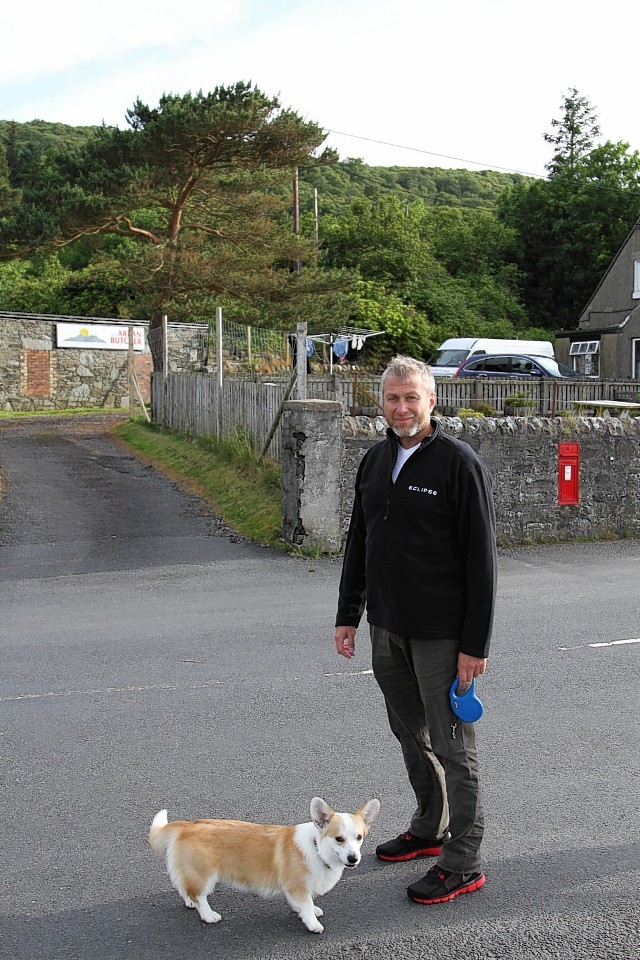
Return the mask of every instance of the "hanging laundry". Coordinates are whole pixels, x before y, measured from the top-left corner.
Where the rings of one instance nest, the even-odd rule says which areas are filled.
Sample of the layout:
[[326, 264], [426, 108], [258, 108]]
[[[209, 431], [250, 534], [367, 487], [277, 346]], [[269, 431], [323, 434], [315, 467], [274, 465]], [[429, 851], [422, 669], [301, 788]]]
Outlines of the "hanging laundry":
[[345, 357], [349, 349], [349, 340], [345, 337], [340, 337], [335, 340], [333, 347], [333, 351], [334, 355], [340, 359]]

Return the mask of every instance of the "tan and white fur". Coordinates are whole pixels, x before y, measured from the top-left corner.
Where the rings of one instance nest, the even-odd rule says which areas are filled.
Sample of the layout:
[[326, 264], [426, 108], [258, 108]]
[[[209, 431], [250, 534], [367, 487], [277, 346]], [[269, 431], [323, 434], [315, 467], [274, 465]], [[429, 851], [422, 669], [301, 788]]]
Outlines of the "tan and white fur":
[[241, 821], [212, 819], [168, 822], [166, 810], [158, 811], [151, 825], [148, 841], [158, 854], [164, 854], [170, 879], [188, 907], [197, 909], [203, 922], [217, 923], [222, 917], [211, 908], [207, 899], [219, 881], [238, 889], [252, 891], [266, 897], [282, 893], [310, 932], [322, 933], [324, 929], [318, 919], [324, 912], [314, 904], [314, 897], [325, 894], [337, 884], [345, 868], [355, 868], [361, 860], [360, 849], [365, 836], [380, 812], [380, 800], [372, 799], [354, 814], [335, 812], [322, 798], [314, 797], [310, 803], [311, 822], [288, 826], [259, 824]]

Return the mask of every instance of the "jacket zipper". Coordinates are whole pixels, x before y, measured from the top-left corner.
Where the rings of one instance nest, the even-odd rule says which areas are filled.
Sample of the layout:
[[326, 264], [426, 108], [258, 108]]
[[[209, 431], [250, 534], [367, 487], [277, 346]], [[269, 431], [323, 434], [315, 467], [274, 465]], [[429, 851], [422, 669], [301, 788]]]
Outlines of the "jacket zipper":
[[[393, 463], [389, 475], [387, 493], [385, 513], [383, 519], [385, 522], [389, 517], [391, 498], [393, 487], [392, 476], [395, 463]], [[398, 475], [397, 481], [406, 465], [405, 461]], [[412, 457], [417, 455], [422, 451], [418, 450]], [[420, 445], [420, 447], [424, 443], [424, 439]]]

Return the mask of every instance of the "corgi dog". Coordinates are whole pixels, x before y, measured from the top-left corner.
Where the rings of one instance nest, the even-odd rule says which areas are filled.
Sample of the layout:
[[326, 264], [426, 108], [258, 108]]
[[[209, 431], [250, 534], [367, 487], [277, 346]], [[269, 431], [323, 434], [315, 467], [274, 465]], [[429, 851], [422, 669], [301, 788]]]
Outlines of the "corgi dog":
[[241, 821], [208, 819], [168, 822], [167, 811], [162, 809], [155, 816], [150, 827], [149, 842], [154, 851], [165, 856], [169, 879], [188, 907], [197, 909], [200, 917], [205, 923], [218, 923], [222, 917], [209, 906], [208, 898], [219, 881], [241, 890], [249, 890], [266, 897], [282, 893], [309, 931], [320, 934], [324, 929], [318, 919], [324, 912], [314, 904], [314, 896], [325, 894], [336, 885], [346, 867], [355, 868], [361, 860], [360, 849], [363, 841], [380, 810], [380, 800], [372, 799], [355, 813], [336, 813], [322, 798], [314, 797], [310, 803], [311, 822], [288, 826], [259, 824]]

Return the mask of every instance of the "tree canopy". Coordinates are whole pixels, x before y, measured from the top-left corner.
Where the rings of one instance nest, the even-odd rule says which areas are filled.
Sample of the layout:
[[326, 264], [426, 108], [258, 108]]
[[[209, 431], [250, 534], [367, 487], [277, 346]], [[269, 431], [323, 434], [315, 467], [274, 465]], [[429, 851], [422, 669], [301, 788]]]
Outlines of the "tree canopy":
[[600, 133], [600, 129], [595, 112], [587, 98], [579, 94], [577, 88], [570, 88], [569, 93], [563, 96], [561, 107], [563, 114], [560, 119], [554, 118], [551, 122], [553, 132], [544, 134], [545, 141], [553, 145], [555, 149], [554, 155], [546, 167], [552, 177], [564, 173], [572, 176], [581, 164], [586, 161]]
[[515, 240], [510, 256], [522, 278], [522, 295], [529, 314], [540, 325], [552, 330], [575, 327], [584, 306], [640, 212], [640, 153], [629, 151], [629, 145], [622, 142], [593, 145], [599, 130], [594, 112], [588, 101], [573, 88], [564, 99], [564, 113], [562, 119], [553, 122], [555, 133], [544, 137], [557, 148], [548, 166], [549, 179], [514, 185], [504, 193], [498, 204], [500, 219], [512, 230]]
[[[79, 242], [118, 259], [131, 284], [134, 299], [154, 318], [166, 311], [183, 315], [185, 303], [194, 295], [278, 302], [288, 298], [288, 287], [295, 286], [297, 295], [321, 290], [323, 279], [312, 269], [317, 259], [317, 246], [292, 231], [290, 198], [287, 204], [275, 189], [292, 183], [295, 168], [334, 161], [335, 155], [329, 149], [317, 154], [326, 136], [317, 124], [304, 120], [248, 83], [240, 83], [205, 94], [164, 95], [156, 108], [138, 101], [127, 112], [128, 130], [101, 128], [81, 147], [40, 155], [30, 191], [4, 234], [12, 229], [16, 243], [63, 246]], [[291, 276], [291, 263], [309, 265], [303, 280]], [[107, 237], [116, 238], [125, 246], [106, 245]]]

